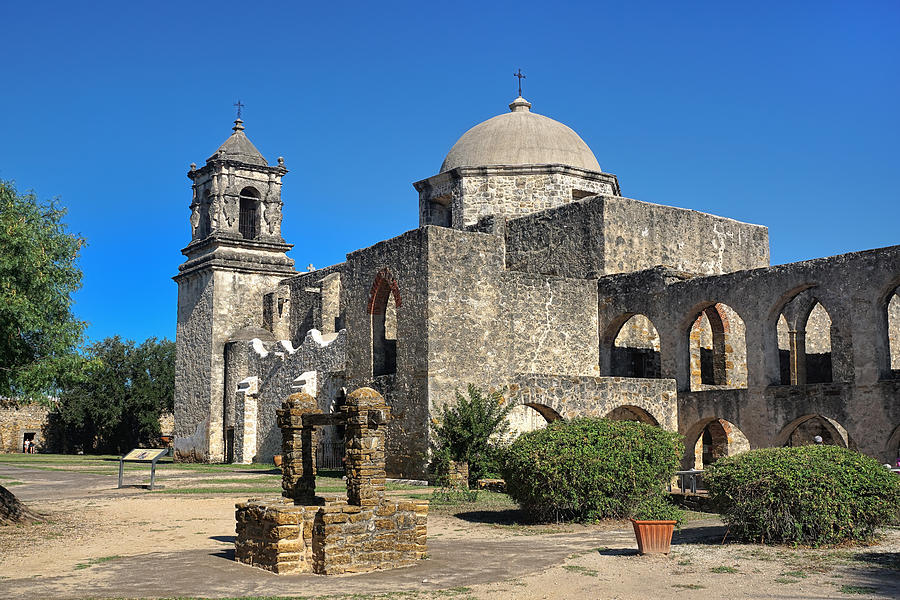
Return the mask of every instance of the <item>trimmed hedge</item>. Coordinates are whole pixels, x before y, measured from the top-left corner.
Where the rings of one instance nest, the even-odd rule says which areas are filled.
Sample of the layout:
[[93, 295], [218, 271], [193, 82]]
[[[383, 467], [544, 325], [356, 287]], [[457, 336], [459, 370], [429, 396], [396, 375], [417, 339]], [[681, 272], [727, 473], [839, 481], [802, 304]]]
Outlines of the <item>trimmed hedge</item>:
[[569, 421], [554, 421], [545, 428], [523, 434], [507, 450], [502, 470], [508, 492], [531, 517], [540, 520], [591, 520], [610, 518], [680, 519], [681, 512], [667, 501], [665, 487], [678, 467], [683, 448], [680, 435], [656, 427], [635, 422], [588, 418], [579, 418]]
[[838, 543], [851, 540], [865, 541], [873, 538], [876, 528], [896, 520], [900, 509], [900, 479], [873, 459], [854, 451], [834, 446], [810, 445], [793, 448], [772, 448], [753, 450], [717, 461], [703, 477], [712, 498], [730, 529], [730, 535], [747, 541], [813, 545]]

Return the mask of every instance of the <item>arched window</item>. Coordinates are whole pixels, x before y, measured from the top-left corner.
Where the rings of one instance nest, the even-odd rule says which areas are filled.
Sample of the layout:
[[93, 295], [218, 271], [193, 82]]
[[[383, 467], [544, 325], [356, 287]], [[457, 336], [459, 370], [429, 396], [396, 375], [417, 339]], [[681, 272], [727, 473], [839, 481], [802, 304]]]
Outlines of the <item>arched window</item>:
[[807, 383], [826, 383], [832, 381], [831, 327], [831, 318], [820, 302], [816, 302], [806, 319], [805, 330], [805, 347], [806, 373]]
[[387, 269], [383, 269], [377, 275], [370, 294], [368, 310], [371, 317], [372, 351], [372, 376], [391, 374], [396, 372], [397, 341], [398, 324], [397, 319], [397, 310], [401, 305], [399, 289], [395, 280]]
[[247, 187], [241, 190], [239, 198], [239, 232], [244, 239], [256, 239], [258, 234], [258, 216], [259, 194], [253, 187]]
[[618, 377], [659, 378], [661, 374], [660, 353], [660, 339], [657, 331], [651, 320], [641, 314], [635, 314], [626, 321], [618, 332], [614, 341], [610, 358], [612, 375]]
[[706, 386], [741, 388], [747, 388], [747, 372], [745, 330], [743, 321], [735, 311], [725, 304], [718, 303], [706, 307], [697, 315], [689, 332], [690, 356], [690, 386], [692, 391], [700, 391]]
[[890, 369], [891, 377], [896, 379], [900, 379], [900, 288], [897, 288], [890, 297], [886, 307], [887, 315]]
[[790, 385], [791, 381], [791, 354], [790, 329], [784, 314], [781, 314], [777, 322], [777, 344], [779, 356], [779, 361], [780, 383], [783, 385]]
[[[782, 364], [781, 384], [802, 385], [809, 383], [826, 383], [832, 381], [832, 355], [831, 351], [832, 321], [826, 309], [813, 294], [812, 290], [807, 289], [794, 296], [784, 307], [778, 321], [777, 330], [778, 341]], [[782, 348], [786, 341], [787, 349]]]

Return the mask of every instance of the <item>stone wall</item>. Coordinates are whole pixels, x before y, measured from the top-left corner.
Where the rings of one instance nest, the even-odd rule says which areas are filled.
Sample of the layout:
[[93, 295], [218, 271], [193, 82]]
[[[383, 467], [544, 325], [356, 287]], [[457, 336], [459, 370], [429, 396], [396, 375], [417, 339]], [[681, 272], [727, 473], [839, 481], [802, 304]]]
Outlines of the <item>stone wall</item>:
[[[419, 192], [420, 225], [449, 225], [457, 229], [463, 229], [490, 215], [513, 218], [564, 205], [590, 195], [619, 195], [619, 185], [614, 175], [561, 165], [528, 165], [522, 166], [461, 167], [413, 184]], [[451, 223], [446, 223], [446, 211], [442, 208], [437, 217], [432, 204], [436, 201], [450, 209]]]
[[37, 451], [46, 450], [46, 436], [49, 417], [51, 411], [48, 407], [36, 404], [29, 404], [18, 406], [8, 403], [0, 403], [0, 453], [23, 453], [23, 444], [26, 437], [33, 436]]
[[507, 266], [510, 270], [534, 272], [578, 278], [594, 278], [607, 274], [632, 272], [663, 264], [675, 270], [712, 275], [769, 265], [768, 228], [695, 211], [652, 204], [622, 197], [596, 196], [573, 202], [567, 206], [508, 220], [506, 225]]
[[636, 408], [635, 413], [649, 415], [655, 423], [667, 430], [674, 431], [678, 429], [678, 405], [674, 382], [670, 379], [625, 378], [615, 377], [581, 377], [540, 374], [520, 374], [511, 379], [512, 401], [526, 405], [544, 412], [563, 418], [572, 418], [577, 416], [606, 417], [620, 407]]
[[[704, 278], [660, 268], [598, 279], [601, 340], [601, 374], [611, 374], [612, 339], [627, 317], [638, 312], [647, 316], [659, 332], [662, 375], [677, 381], [679, 428], [692, 448], [704, 424], [715, 418], [729, 421], [744, 433], [754, 448], [781, 444], [802, 420], [820, 415], [834, 420], [847, 430], [862, 452], [887, 460], [896, 449], [900, 417], [896, 378], [891, 368], [890, 340], [896, 326], [886, 316], [888, 296], [900, 275], [900, 246], [879, 249]], [[747, 389], [730, 389], [728, 385], [691, 392], [691, 328], [700, 312], [716, 305], [727, 305], [744, 324]], [[783, 333], [779, 342], [778, 321], [787, 313], [786, 321], [809, 312], [790, 308], [792, 301], [804, 295], [827, 308], [830, 318], [831, 357], [835, 383], [782, 384]]]
[[[225, 406], [226, 426], [234, 427], [236, 448], [240, 445], [240, 452], [235, 451], [234, 462], [271, 462], [273, 456], [280, 453], [281, 434], [276, 421], [276, 412], [284, 398], [301, 389], [316, 398], [319, 408], [326, 413], [332, 412], [345, 384], [343, 371], [346, 359], [346, 331], [342, 332], [326, 341], [317, 330], [310, 330], [302, 344], [295, 348], [289, 341], [271, 342], [237, 341], [229, 353], [231, 359], [228, 365], [229, 381], [233, 381]], [[241, 389], [237, 382], [256, 375], [258, 380], [252, 389]], [[251, 446], [240, 442], [245, 431], [254, 433], [255, 441]]]
[[[387, 472], [393, 476], [421, 478], [428, 449], [428, 411], [426, 377], [429, 338], [426, 333], [429, 316], [428, 285], [428, 258], [430, 238], [435, 227], [416, 229], [349, 254], [341, 273], [341, 310], [347, 332], [346, 380], [348, 388], [371, 387], [379, 391], [392, 409], [393, 416], [387, 435]], [[395, 372], [374, 375], [376, 345], [373, 341], [374, 322], [378, 317], [376, 304], [383, 300], [393, 303], [396, 319]], [[384, 285], [392, 291], [384, 299], [379, 295], [380, 285]]]
[[223, 461], [225, 457], [225, 438], [224, 403], [226, 393], [232, 393], [226, 387], [225, 345], [231, 340], [244, 338], [240, 330], [248, 328], [260, 329], [263, 323], [264, 294], [277, 287], [284, 275], [247, 272], [239, 270], [203, 270], [178, 277], [179, 287], [178, 325], [176, 329], [175, 454], [177, 460], [196, 461]]

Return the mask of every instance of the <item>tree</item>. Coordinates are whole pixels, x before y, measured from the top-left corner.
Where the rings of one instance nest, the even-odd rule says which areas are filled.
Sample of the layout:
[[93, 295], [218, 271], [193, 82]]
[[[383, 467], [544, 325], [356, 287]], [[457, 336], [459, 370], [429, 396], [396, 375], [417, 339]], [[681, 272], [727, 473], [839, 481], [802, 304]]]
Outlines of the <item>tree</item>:
[[81, 447], [85, 451], [99, 451], [122, 452], [141, 445], [155, 444], [160, 434], [159, 418], [164, 411], [173, 411], [174, 395], [174, 367], [175, 345], [172, 341], [150, 338], [138, 346], [132, 341], [115, 336], [89, 346], [87, 350], [88, 361], [84, 371], [84, 376], [64, 389], [60, 397], [59, 410], [61, 423], [69, 442]]
[[502, 389], [486, 393], [469, 383], [466, 396], [457, 391], [455, 393], [456, 402], [451, 405], [446, 405], [439, 410], [433, 426], [435, 437], [435, 470], [439, 471], [446, 467], [438, 463], [450, 460], [467, 462], [469, 466], [469, 483], [473, 484], [490, 472], [499, 470], [498, 450], [492, 439], [502, 439], [509, 431], [508, 415], [515, 405], [506, 401]]
[[79, 252], [86, 242], [80, 236], [69, 233], [62, 219], [67, 212], [53, 202], [41, 203], [32, 192], [19, 196], [12, 182], [0, 181], [0, 334], [0, 395], [12, 397], [37, 396], [54, 391], [79, 365], [79, 357], [74, 348], [81, 342], [85, 323], [75, 318], [71, 310], [73, 292], [80, 288], [82, 275], [77, 263]]

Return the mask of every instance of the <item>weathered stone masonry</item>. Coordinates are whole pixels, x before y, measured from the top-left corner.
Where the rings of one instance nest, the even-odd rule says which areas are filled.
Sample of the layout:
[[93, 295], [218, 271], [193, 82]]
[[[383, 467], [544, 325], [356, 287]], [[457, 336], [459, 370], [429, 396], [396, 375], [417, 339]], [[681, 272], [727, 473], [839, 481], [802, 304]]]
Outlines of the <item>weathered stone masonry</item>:
[[[395, 502], [385, 498], [385, 427], [390, 418], [390, 409], [378, 393], [368, 388], [361, 388], [350, 394], [340, 414], [323, 414], [309, 394], [298, 393], [289, 397], [278, 412], [278, 421], [283, 433], [283, 499], [250, 501], [236, 505], [235, 560], [280, 574], [309, 572], [321, 574], [356, 573], [411, 565], [426, 556], [428, 501], [409, 501]], [[315, 492], [316, 462], [316, 427], [337, 422], [346, 424], [347, 495], [345, 499], [334, 496], [316, 497]]]
[[[900, 449], [900, 295], [900, 249], [893, 247], [770, 267], [767, 228], [713, 215], [624, 198], [616, 176], [601, 171], [592, 151], [569, 127], [530, 111], [530, 103], [518, 97], [509, 110], [468, 131], [447, 156], [440, 173], [416, 183], [420, 228], [348, 254], [344, 263], [296, 274], [280, 234], [282, 160], [271, 168], [244, 135], [242, 124], [202, 169], [193, 169], [192, 236], [180, 274], [176, 390], [176, 455], [179, 460], [267, 461], [279, 451], [281, 440], [275, 414], [284, 397], [299, 390], [310, 394], [323, 415], [341, 414], [349, 390], [369, 386], [382, 394], [393, 415], [383, 438], [388, 474], [422, 479], [428, 459], [431, 415], [467, 384], [508, 389], [516, 402], [516, 431], [537, 427], [555, 418], [591, 415], [640, 420], [682, 432], [688, 440], [684, 466], [699, 466], [750, 447], [808, 443], [814, 434], [892, 462]], [[322, 451], [340, 442], [345, 425], [322, 425], [316, 439]]]

